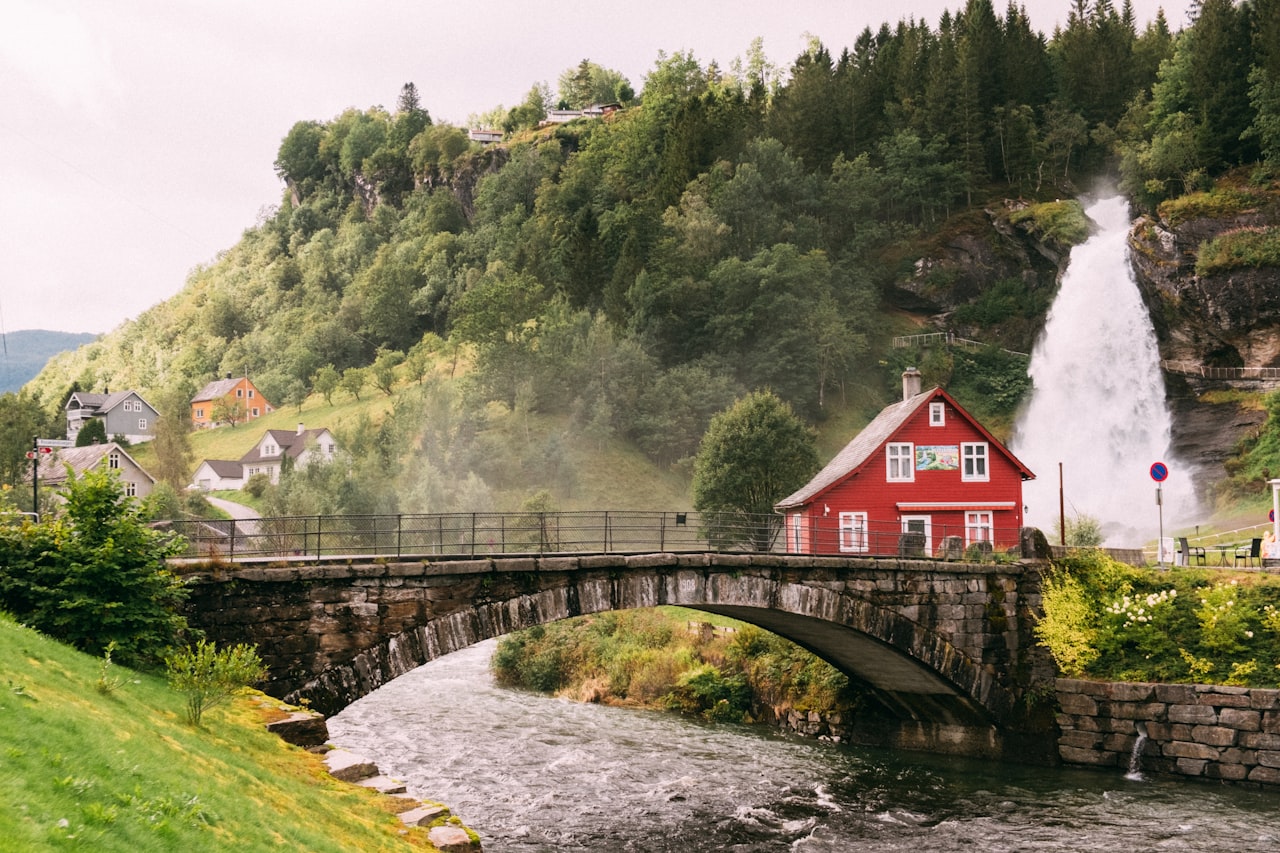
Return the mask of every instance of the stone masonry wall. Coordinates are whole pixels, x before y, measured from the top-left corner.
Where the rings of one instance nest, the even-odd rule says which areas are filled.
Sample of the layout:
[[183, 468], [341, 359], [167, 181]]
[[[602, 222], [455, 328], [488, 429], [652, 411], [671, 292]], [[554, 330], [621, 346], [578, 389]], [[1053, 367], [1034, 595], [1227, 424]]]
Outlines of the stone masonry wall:
[[1059, 755], [1066, 764], [1129, 768], [1139, 734], [1145, 734], [1135, 770], [1280, 788], [1280, 690], [1205, 685], [1096, 682], [1072, 679], [1057, 679]]

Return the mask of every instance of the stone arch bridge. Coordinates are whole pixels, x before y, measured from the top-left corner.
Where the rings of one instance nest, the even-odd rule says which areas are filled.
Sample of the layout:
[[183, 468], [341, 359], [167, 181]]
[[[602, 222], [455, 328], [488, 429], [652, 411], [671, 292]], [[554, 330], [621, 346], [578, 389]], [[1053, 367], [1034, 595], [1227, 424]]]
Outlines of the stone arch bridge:
[[903, 559], [666, 552], [641, 554], [545, 555], [424, 560], [299, 558], [245, 564], [199, 563], [182, 568], [190, 586], [187, 618], [218, 644], [254, 642], [269, 670], [265, 690], [330, 715], [396, 677], [434, 658], [512, 631], [589, 613], [678, 604], [735, 618], [784, 636], [830, 662], [867, 690], [870, 699], [857, 715], [857, 740], [869, 744], [1047, 763], [1056, 760], [1055, 720], [1044, 698], [1052, 695], [1053, 666], [1030, 631], [1040, 606], [1040, 562], [1028, 561], [1000, 564]]

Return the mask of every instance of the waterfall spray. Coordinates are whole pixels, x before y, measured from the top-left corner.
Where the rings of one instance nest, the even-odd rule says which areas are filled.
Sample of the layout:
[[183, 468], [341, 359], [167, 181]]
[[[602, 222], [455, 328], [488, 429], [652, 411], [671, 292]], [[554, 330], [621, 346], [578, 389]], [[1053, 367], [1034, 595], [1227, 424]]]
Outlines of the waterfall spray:
[[1164, 524], [1189, 518], [1195, 503], [1189, 470], [1170, 455], [1171, 424], [1154, 330], [1129, 264], [1126, 238], [1130, 222], [1126, 200], [1113, 196], [1090, 203], [1085, 212], [1098, 226], [1094, 234], [1071, 252], [1069, 266], [1032, 355], [1029, 371], [1033, 384], [1030, 400], [1015, 426], [1011, 449], [1038, 477], [1024, 487], [1027, 523], [1052, 532], [1059, 520], [1059, 463], [1061, 467], [1067, 519], [1086, 514], [1099, 521], [1108, 544], [1134, 546], [1155, 538], [1157, 531], [1156, 484], [1150, 479], [1150, 466], [1158, 461], [1166, 464], [1170, 473], [1162, 488]]

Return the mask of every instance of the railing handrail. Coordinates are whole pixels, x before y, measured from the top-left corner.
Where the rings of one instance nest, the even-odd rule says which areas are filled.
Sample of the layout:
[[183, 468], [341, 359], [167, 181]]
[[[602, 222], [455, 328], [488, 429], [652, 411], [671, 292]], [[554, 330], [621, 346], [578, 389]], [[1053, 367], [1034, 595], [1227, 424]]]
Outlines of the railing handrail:
[[1160, 368], [1168, 373], [1210, 379], [1241, 380], [1280, 380], [1280, 367], [1241, 367], [1213, 366], [1184, 361], [1160, 360]]
[[157, 523], [183, 536], [187, 544], [183, 558], [228, 561], [289, 557], [343, 557], [412, 559], [530, 553], [616, 553], [735, 551], [790, 553], [842, 553], [852, 556], [941, 556], [946, 559], [961, 559], [967, 549], [978, 546], [977, 557], [1020, 550], [1021, 530], [934, 521], [929, 535], [904, 531], [900, 520], [868, 521], [857, 527], [841, 526], [837, 517], [809, 519], [799, 548], [784, 535], [784, 516], [777, 514], [702, 513], [690, 510], [640, 511], [588, 510], [555, 512], [315, 515], [271, 517], [249, 520], [180, 520]]
[[[895, 336], [892, 340], [892, 347], [897, 348], [903, 348], [914, 345], [927, 345], [941, 341], [948, 345], [969, 349], [985, 349], [994, 345], [971, 339], [959, 337], [950, 332], [936, 332], [902, 336]], [[1029, 354], [1000, 347], [995, 347], [1006, 354], [1026, 358], [1030, 358]]]

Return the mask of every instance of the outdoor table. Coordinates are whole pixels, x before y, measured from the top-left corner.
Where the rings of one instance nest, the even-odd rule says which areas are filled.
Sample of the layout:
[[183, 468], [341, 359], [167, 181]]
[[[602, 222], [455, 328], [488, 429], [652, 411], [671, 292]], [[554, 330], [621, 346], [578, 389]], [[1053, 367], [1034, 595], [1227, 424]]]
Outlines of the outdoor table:
[[1234, 556], [1235, 551], [1241, 546], [1234, 544], [1226, 544], [1224, 545], [1215, 545], [1207, 546], [1207, 553], [1217, 553], [1219, 558], [1216, 565], [1221, 566], [1228, 566], [1228, 556]]

